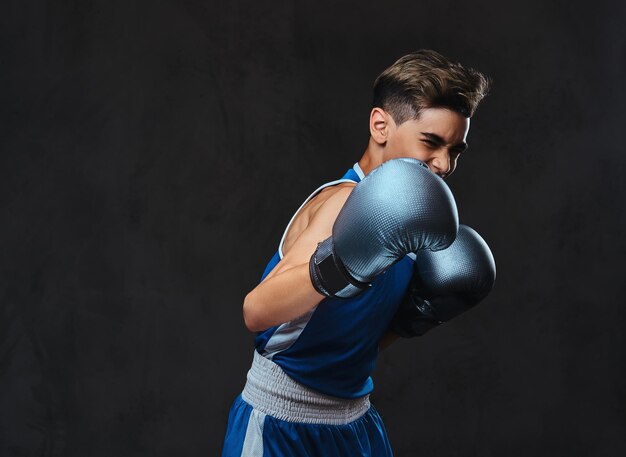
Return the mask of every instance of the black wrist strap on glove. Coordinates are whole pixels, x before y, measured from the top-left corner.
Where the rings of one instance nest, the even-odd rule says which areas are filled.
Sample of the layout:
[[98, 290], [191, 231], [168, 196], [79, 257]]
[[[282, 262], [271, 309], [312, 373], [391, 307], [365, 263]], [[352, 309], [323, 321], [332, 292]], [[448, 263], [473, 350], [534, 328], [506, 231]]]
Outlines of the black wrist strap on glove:
[[412, 289], [405, 297], [403, 301], [400, 305], [389, 327], [395, 333], [404, 338], [408, 338], [420, 336], [444, 322], [437, 318], [434, 310], [429, 301], [421, 298]]
[[421, 289], [414, 284], [405, 296], [398, 309], [391, 323], [389, 328], [402, 337], [408, 338], [420, 336], [435, 327], [446, 322], [470, 309], [478, 300], [470, 296], [464, 296], [452, 293], [446, 295], [434, 296], [426, 295], [430, 298], [425, 299], [420, 296]]
[[312, 283], [315, 289], [320, 293], [328, 297], [348, 298], [356, 295], [368, 288], [371, 284], [358, 281], [354, 279], [334, 252], [333, 247], [332, 237], [330, 237], [319, 243], [309, 262], [309, 270]]

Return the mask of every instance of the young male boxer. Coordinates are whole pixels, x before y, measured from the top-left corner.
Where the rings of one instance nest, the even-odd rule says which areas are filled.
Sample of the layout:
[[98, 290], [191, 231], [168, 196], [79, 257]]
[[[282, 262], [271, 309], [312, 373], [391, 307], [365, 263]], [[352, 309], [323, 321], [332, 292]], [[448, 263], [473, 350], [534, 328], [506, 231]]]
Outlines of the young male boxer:
[[381, 418], [368, 400], [374, 385], [370, 376], [380, 348], [398, 336], [417, 336], [475, 305], [490, 291], [495, 277], [495, 264], [487, 245], [474, 230], [459, 224], [455, 201], [443, 179], [455, 170], [458, 158], [465, 151], [470, 118], [489, 87], [485, 76], [435, 52], [423, 50], [402, 57], [375, 79], [369, 143], [361, 159], [339, 179], [322, 185], [302, 205], [287, 226], [276, 253], [265, 269], [260, 283], [245, 298], [243, 311], [246, 327], [257, 334], [252, 365], [243, 392], [237, 397], [230, 411], [222, 456], [343, 456], [392, 456], [392, 450]]

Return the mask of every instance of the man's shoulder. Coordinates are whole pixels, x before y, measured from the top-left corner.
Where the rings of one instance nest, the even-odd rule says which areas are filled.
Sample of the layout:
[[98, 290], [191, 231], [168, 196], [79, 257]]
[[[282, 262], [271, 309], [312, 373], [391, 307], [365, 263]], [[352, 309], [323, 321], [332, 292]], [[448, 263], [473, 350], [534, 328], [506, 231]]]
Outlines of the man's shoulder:
[[310, 200], [310, 204], [308, 209], [309, 217], [311, 217], [320, 210], [329, 206], [343, 205], [354, 187], [357, 184], [353, 182], [343, 182], [324, 188]]
[[332, 226], [332, 223], [354, 187], [357, 184], [353, 182], [343, 182], [327, 187], [323, 189], [310, 199], [307, 203], [295, 216], [287, 231], [284, 242], [283, 251], [287, 251], [301, 234], [305, 229], [318, 230], [325, 232], [329, 230], [327, 226]]
[[321, 190], [316, 197], [322, 194], [326, 194], [327, 198], [328, 197], [332, 196], [338, 193], [345, 193], [349, 194], [354, 187], [357, 186], [355, 182], [350, 181], [348, 182], [341, 182], [327, 187]]

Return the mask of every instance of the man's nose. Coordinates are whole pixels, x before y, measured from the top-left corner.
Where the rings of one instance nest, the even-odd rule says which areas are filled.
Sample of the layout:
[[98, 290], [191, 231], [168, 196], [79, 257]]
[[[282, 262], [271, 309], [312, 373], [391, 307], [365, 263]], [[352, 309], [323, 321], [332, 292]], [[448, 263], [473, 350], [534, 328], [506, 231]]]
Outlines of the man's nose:
[[442, 177], [450, 173], [450, 158], [448, 152], [444, 150], [436, 155], [430, 162], [431, 170], [435, 173]]

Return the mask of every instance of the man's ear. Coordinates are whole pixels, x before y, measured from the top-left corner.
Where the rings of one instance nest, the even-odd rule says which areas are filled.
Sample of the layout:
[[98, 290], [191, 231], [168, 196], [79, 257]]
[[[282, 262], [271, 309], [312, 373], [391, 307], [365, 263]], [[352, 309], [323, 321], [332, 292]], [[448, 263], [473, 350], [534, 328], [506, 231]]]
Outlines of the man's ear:
[[387, 141], [390, 129], [394, 121], [389, 114], [379, 107], [372, 108], [370, 115], [370, 133], [373, 140], [380, 145], [384, 145]]

